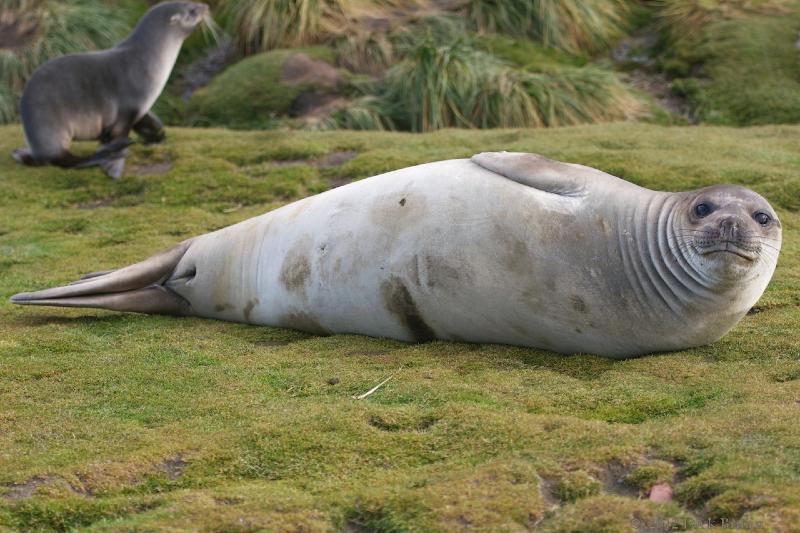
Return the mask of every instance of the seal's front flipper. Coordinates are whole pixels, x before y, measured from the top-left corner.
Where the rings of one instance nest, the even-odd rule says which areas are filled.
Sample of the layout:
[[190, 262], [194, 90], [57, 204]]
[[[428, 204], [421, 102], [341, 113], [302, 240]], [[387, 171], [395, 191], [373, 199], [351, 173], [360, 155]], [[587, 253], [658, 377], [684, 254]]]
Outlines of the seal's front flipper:
[[17, 162], [24, 165], [31, 166], [38, 166], [42, 163], [37, 162], [29, 150], [25, 149], [15, 149], [12, 153], [12, 158]]
[[584, 196], [590, 183], [594, 180], [610, 178], [617, 181], [622, 181], [601, 171], [580, 165], [558, 162], [536, 154], [505, 152], [484, 152], [471, 157], [472, 162], [490, 171], [527, 186], [550, 193], [570, 197], [577, 197]]
[[161, 143], [166, 137], [163, 125], [159, 118], [151, 111], [146, 114], [133, 126], [133, 130], [140, 136], [146, 144]]
[[84, 307], [154, 314], [181, 315], [190, 314], [191, 308], [187, 301], [164, 285], [171, 275], [191, 244], [190, 239], [172, 248], [157, 254], [144, 261], [113, 271], [92, 275], [81, 282], [30, 293], [22, 293], [12, 296], [11, 301], [16, 304], [67, 307]]

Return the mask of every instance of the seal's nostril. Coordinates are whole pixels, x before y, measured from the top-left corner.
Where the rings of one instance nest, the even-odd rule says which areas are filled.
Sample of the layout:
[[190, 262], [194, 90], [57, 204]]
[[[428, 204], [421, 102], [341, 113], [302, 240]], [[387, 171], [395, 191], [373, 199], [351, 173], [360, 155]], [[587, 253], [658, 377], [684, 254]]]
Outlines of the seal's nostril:
[[720, 231], [722, 238], [729, 240], [734, 240], [738, 238], [740, 230], [741, 223], [737, 218], [729, 217], [720, 222]]

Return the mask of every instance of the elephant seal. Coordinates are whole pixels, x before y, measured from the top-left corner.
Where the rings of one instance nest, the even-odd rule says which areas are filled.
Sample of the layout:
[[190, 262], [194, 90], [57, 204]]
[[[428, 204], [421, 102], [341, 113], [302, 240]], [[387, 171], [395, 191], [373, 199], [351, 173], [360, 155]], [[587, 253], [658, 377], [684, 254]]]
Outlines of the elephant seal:
[[426, 164], [391, 172], [319, 194], [229, 227], [188, 240], [149, 259], [117, 271], [93, 274], [74, 284], [12, 297], [17, 304], [88, 307], [125, 311], [201, 316], [255, 324], [286, 327], [322, 334], [346, 332], [414, 341], [436, 339], [529, 346], [567, 354], [582, 352], [622, 358], [713, 343], [736, 325], [763, 293], [775, 269], [781, 242], [781, 223], [766, 199], [747, 189], [727, 184], [681, 193], [651, 191], [589, 167], [556, 162], [537, 155], [500, 152]]
[[[200, 3], [171, 2], [157, 5], [149, 9], [129, 36], [113, 48], [103, 51], [66, 55], [46, 62], [35, 71], [25, 86], [21, 100], [21, 114], [28, 149], [17, 149], [11, 156], [20, 163], [33, 166], [51, 164], [66, 168], [102, 167], [109, 177], [117, 178], [122, 175], [127, 148], [132, 142], [128, 137], [131, 128], [147, 142], [159, 142], [164, 139], [163, 124], [150, 110], [165, 86], [184, 40], [198, 25], [210, 17], [208, 6]], [[101, 145], [95, 153], [86, 157], [79, 157], [69, 151], [72, 140], [99, 140]]]

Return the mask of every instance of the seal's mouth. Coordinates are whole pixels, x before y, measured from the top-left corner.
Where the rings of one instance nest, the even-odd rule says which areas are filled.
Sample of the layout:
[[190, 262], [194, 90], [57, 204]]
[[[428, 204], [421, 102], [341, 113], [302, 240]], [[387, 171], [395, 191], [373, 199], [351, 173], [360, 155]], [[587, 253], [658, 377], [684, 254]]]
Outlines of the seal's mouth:
[[711, 246], [705, 247], [699, 250], [702, 255], [721, 254], [732, 254], [750, 262], [754, 262], [758, 257], [757, 252], [746, 248], [733, 241], [725, 240], [721, 240], [719, 243]]

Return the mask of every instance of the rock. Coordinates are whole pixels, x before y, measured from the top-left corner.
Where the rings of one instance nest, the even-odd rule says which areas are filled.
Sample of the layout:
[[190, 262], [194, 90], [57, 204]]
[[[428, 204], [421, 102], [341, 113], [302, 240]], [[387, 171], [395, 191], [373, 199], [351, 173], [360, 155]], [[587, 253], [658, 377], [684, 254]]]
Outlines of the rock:
[[672, 501], [673, 497], [673, 492], [671, 486], [665, 483], [661, 483], [653, 486], [650, 491], [648, 500], [661, 503], [668, 502]]

